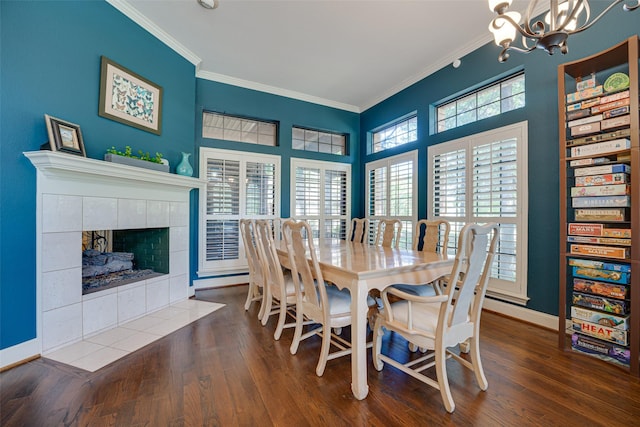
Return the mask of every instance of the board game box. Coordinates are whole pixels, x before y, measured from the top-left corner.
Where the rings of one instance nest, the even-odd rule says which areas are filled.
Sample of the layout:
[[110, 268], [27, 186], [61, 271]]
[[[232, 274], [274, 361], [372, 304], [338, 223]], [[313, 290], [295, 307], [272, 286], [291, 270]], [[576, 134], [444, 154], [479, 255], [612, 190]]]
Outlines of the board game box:
[[619, 300], [593, 295], [585, 294], [577, 292], [573, 292], [572, 299], [572, 304], [591, 309], [600, 310], [602, 311], [619, 315], [625, 315], [629, 314], [629, 302], [625, 300]]
[[[574, 277], [573, 282], [573, 291], [584, 292], [591, 294], [598, 295], [610, 298], [623, 299], [627, 298], [629, 294], [629, 287], [625, 285], [601, 282], [587, 279]], [[626, 274], [624, 273], [611, 272], [615, 274]], [[574, 267], [574, 271], [581, 268], [577, 267]]]
[[630, 265], [611, 262], [599, 260], [595, 260], [576, 258], [568, 258], [568, 264], [572, 266], [588, 268], [608, 270], [626, 273], [630, 273], [631, 269]]
[[629, 366], [631, 357], [629, 349], [617, 345], [613, 343], [606, 342], [601, 340], [577, 333], [572, 333], [572, 348], [577, 351], [598, 357], [604, 360], [617, 362], [625, 366]]
[[584, 320], [593, 323], [606, 326], [617, 329], [624, 330], [629, 330], [629, 322], [630, 316], [617, 316], [612, 314], [595, 311], [575, 306], [571, 306], [571, 315], [572, 319]]
[[[613, 152], [628, 149], [630, 148], [630, 140], [627, 138], [620, 138], [611, 140], [573, 147], [571, 149], [571, 157], [586, 156], [590, 156], [605, 153]], [[590, 126], [594, 123], [583, 126]], [[615, 119], [607, 119], [611, 121]], [[581, 126], [575, 127], [580, 128]]]
[[570, 244], [570, 253], [575, 254], [608, 258], [625, 259], [629, 258], [629, 248], [620, 247], [598, 246], [582, 244]]
[[608, 174], [591, 175], [583, 176], [579, 176], [575, 177], [575, 186], [579, 187], [584, 186], [592, 186], [609, 185], [624, 184], [629, 182], [629, 174], [625, 173], [612, 173]]
[[592, 186], [572, 187], [570, 191], [571, 197], [582, 197], [605, 196], [620, 196], [629, 194], [630, 189], [629, 185], [623, 184], [616, 184], [612, 185]]
[[628, 331], [612, 328], [578, 319], [572, 319], [573, 330], [596, 338], [624, 346], [628, 345]]
[[[622, 271], [608, 270], [603, 270], [596, 268], [580, 267], [573, 265], [573, 275], [576, 277], [580, 277], [584, 279], [605, 281], [606, 282], [615, 283], [619, 286], [627, 285], [630, 283], [630, 274]], [[628, 294], [628, 288], [625, 286], [623, 291], [619, 292], [614, 289], [615, 297], [625, 298]], [[608, 296], [598, 292], [590, 292], [593, 293], [597, 293], [604, 296]]]
[[608, 245], [621, 246], [631, 246], [631, 239], [612, 238], [606, 237], [584, 236], [568, 236], [567, 241], [571, 243], [596, 244]]
[[580, 208], [574, 210], [574, 215], [575, 221], [604, 221], [621, 222], [627, 220], [627, 214], [624, 208], [593, 209], [584, 209]]
[[[610, 196], [579, 197], [572, 197], [572, 207], [576, 208], [601, 207], [630, 207], [630, 196], [626, 195], [612, 195]], [[577, 187], [580, 188], [591, 188], [589, 187]]]
[[606, 164], [608, 165], [595, 166], [580, 168], [574, 170], [574, 176], [580, 176], [595, 175], [615, 173], [630, 173], [630, 169], [629, 165], [625, 164]]

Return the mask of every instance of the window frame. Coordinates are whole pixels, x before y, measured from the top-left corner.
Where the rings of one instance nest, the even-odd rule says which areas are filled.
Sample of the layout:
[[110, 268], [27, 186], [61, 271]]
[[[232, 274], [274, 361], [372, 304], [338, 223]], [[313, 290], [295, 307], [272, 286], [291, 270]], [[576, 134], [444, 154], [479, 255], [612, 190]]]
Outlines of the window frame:
[[[417, 194], [418, 188], [418, 150], [413, 150], [400, 154], [365, 163], [365, 216], [369, 221], [370, 227], [368, 240], [371, 244], [375, 238], [375, 225], [378, 220], [384, 218], [396, 218], [401, 220], [403, 224], [400, 241], [400, 248], [412, 249], [412, 241], [413, 229], [417, 219], [417, 214], [418, 198]], [[412, 183], [411, 215], [407, 216], [392, 216], [389, 214], [392, 201], [391, 196], [389, 176], [389, 170], [392, 165], [400, 164], [407, 162], [412, 162], [412, 175], [411, 179]], [[382, 215], [371, 215], [371, 189], [370, 174], [373, 170], [386, 168], [387, 172], [385, 187], [386, 196], [385, 209], [386, 214]]]
[[[372, 154], [384, 152], [384, 151], [406, 145], [418, 141], [418, 115], [416, 110], [410, 113], [396, 119], [396, 120], [374, 129], [368, 133], [368, 139], [367, 150], [368, 154]], [[375, 135], [390, 130], [391, 128], [395, 128], [406, 122], [408, 127], [410, 121], [415, 120], [415, 139], [409, 140], [401, 144], [398, 144], [377, 150], [376, 149]], [[410, 129], [407, 133], [411, 133]], [[382, 144], [381, 140], [380, 144]]]
[[[507, 112], [526, 107], [526, 79], [525, 72], [521, 70], [505, 77], [471, 90], [466, 91], [460, 95], [448, 100], [434, 104], [433, 109], [433, 134], [440, 134], [491, 117], [498, 116]], [[523, 91], [516, 94], [503, 95], [503, 84], [504, 84], [521, 77], [523, 80]], [[492, 89], [496, 89], [499, 93], [499, 98], [495, 101], [478, 106], [478, 95]], [[503, 104], [505, 100], [520, 95], [521, 93], [525, 101], [521, 107], [514, 108], [507, 110], [503, 110]], [[478, 112], [484, 107], [497, 102], [500, 107], [499, 113], [489, 116], [478, 118]], [[474, 106], [458, 113], [458, 102], [473, 96], [475, 99]], [[440, 113], [443, 108], [454, 106], [457, 112], [453, 116], [440, 119]], [[456, 120], [456, 126], [440, 130], [440, 123], [453, 118]], [[469, 112], [473, 112], [475, 117], [473, 120], [464, 122], [459, 124], [459, 117]]]
[[[351, 210], [352, 166], [350, 163], [323, 161], [292, 157], [290, 160], [290, 172], [291, 176], [290, 183], [290, 210], [291, 216], [297, 220], [318, 221], [318, 238], [320, 243], [324, 242], [325, 238], [321, 230], [325, 230], [325, 221], [328, 219], [339, 219], [344, 218], [345, 222], [345, 237], [349, 229], [351, 217]], [[295, 211], [296, 209], [296, 189], [297, 185], [296, 176], [296, 169], [299, 167], [318, 169], [321, 171], [320, 195], [319, 199], [321, 204], [319, 208], [319, 215], [297, 215]], [[336, 171], [345, 172], [346, 176], [345, 201], [345, 215], [326, 215], [325, 204], [326, 199], [325, 194], [324, 178], [326, 171]]]
[[[428, 184], [429, 198], [428, 202], [430, 215], [432, 219], [438, 218], [447, 220], [452, 223], [482, 222], [496, 222], [504, 224], [515, 224], [517, 240], [515, 245], [516, 251], [516, 278], [514, 282], [491, 277], [489, 283], [487, 294], [492, 297], [525, 306], [529, 299], [527, 295], [528, 249], [528, 122], [524, 121], [514, 124], [468, 136], [428, 147], [428, 163], [429, 167]], [[473, 173], [466, 173], [473, 170], [473, 147], [516, 138], [517, 192], [518, 199], [515, 216], [503, 217], [498, 215], [486, 216], [473, 216]], [[465, 172], [464, 176], [465, 184], [465, 211], [463, 215], [438, 215], [435, 211], [435, 174], [434, 157], [464, 149], [465, 155]], [[457, 237], [454, 233], [449, 240], [449, 254], [453, 253], [457, 244]]]
[[[277, 147], [279, 139], [279, 121], [260, 119], [256, 118], [217, 112], [216, 111], [202, 110], [202, 130], [201, 135], [203, 139], [215, 139], [233, 142], [244, 143], [255, 145], [259, 145], [271, 147]], [[207, 114], [221, 116], [223, 119], [223, 123], [226, 118], [239, 120], [245, 122], [253, 122], [258, 128], [255, 141], [252, 141], [240, 138], [241, 139], [228, 138], [224, 136], [225, 131], [234, 132], [239, 132], [242, 134], [245, 130], [236, 130], [228, 129], [224, 126], [216, 129], [222, 129], [223, 134], [221, 138], [205, 135], [205, 130], [208, 126], [205, 126], [205, 115]], [[274, 126], [273, 135], [258, 132], [261, 125], [269, 125]], [[267, 144], [260, 142], [260, 135], [268, 135], [272, 137], [272, 141]]]
[[[207, 221], [212, 219], [219, 220], [238, 220], [242, 218], [261, 219], [280, 219], [281, 203], [281, 156], [251, 152], [219, 149], [206, 147], [200, 147], [200, 172], [203, 179], [208, 182], [206, 175], [208, 159], [216, 159], [240, 162], [239, 183], [239, 214], [231, 214], [211, 215], [207, 214], [207, 201], [208, 193], [206, 185], [199, 192], [199, 209], [198, 234], [199, 238], [198, 249], [198, 269], [197, 274], [200, 278], [222, 274], [246, 273], [248, 267], [245, 249], [241, 238], [238, 239], [238, 258], [234, 259], [210, 261], [206, 260], [207, 230]], [[246, 181], [247, 163], [264, 163], [273, 164], [275, 168], [274, 185], [274, 215], [246, 215], [247, 201]]]
[[[292, 150], [316, 153], [327, 154], [337, 156], [348, 156], [349, 152], [348, 145], [349, 147], [349, 135], [346, 133], [318, 129], [294, 125], [292, 127]], [[311, 150], [306, 148], [307, 142], [306, 136], [307, 132], [315, 132], [319, 134], [317, 139], [320, 139], [320, 134], [331, 135], [331, 143], [329, 144], [322, 143], [318, 140], [317, 144], [318, 146], [318, 150]], [[333, 143], [333, 137], [341, 137], [343, 140], [342, 149], [342, 153], [336, 153], [332, 150], [328, 152], [324, 151], [320, 151], [320, 146], [327, 145], [331, 148], [335, 146], [340, 146]], [[294, 137], [295, 130], [305, 131], [305, 138], [302, 140]], [[294, 145], [294, 140], [302, 141], [305, 147], [305, 148], [296, 148]]]

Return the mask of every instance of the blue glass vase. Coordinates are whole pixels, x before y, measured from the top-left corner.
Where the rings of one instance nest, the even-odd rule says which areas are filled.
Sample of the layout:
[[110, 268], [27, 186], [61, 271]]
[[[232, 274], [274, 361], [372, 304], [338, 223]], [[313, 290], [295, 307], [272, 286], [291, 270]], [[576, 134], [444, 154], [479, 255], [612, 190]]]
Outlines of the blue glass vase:
[[187, 176], [192, 176], [193, 174], [193, 169], [189, 162], [190, 153], [188, 153], [182, 152], [182, 159], [176, 168], [176, 173], [180, 175]]

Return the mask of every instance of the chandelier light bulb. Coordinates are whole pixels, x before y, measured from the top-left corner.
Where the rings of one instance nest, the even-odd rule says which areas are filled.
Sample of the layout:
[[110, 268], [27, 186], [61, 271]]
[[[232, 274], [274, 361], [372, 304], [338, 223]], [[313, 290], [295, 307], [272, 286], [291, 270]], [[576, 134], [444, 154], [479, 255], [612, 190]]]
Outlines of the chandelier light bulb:
[[[506, 12], [495, 18], [489, 26], [489, 30], [493, 33], [496, 45], [502, 46], [506, 43], [510, 43], [516, 38], [517, 29], [521, 16], [518, 12]], [[510, 21], [504, 17], [508, 17], [513, 21]]]

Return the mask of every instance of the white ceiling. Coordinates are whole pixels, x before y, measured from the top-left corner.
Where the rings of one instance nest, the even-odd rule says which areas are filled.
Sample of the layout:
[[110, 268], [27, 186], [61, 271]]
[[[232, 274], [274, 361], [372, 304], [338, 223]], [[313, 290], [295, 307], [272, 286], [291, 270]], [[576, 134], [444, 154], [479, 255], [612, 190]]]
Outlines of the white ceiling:
[[[108, 0], [112, 4], [197, 65], [199, 77], [279, 94], [357, 112], [362, 111], [415, 82], [451, 63], [458, 58], [491, 40], [488, 25], [493, 15], [484, 0], [219, 0], [219, 8], [212, 10], [203, 9], [196, 0]], [[499, 50], [496, 46], [496, 57], [486, 59], [496, 61]]]

